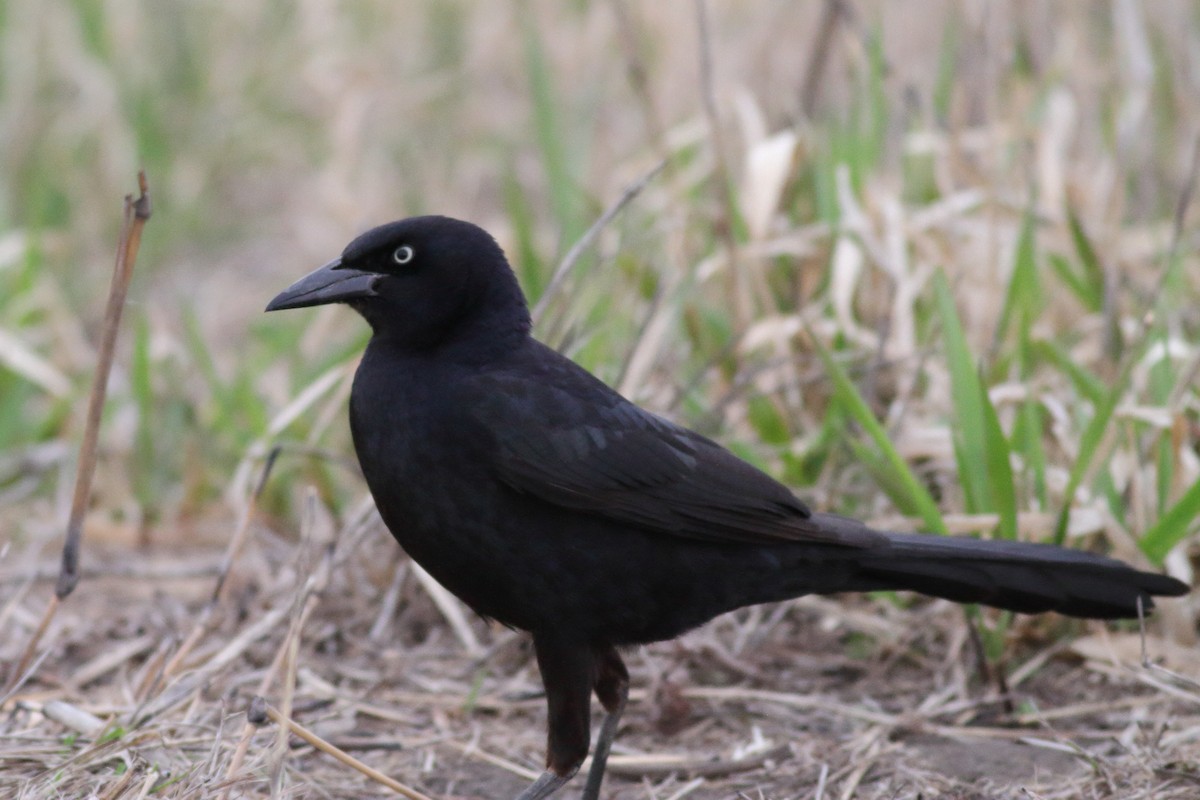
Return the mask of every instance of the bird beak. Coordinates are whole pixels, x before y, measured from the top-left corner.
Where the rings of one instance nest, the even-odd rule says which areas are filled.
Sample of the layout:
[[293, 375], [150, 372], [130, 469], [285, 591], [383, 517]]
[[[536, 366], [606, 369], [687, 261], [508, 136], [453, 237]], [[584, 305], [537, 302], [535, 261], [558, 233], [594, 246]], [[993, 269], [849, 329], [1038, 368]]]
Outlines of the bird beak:
[[346, 301], [359, 298], [376, 296], [375, 285], [384, 275], [343, 267], [340, 258], [328, 263], [297, 281], [271, 300], [264, 311], [299, 308]]

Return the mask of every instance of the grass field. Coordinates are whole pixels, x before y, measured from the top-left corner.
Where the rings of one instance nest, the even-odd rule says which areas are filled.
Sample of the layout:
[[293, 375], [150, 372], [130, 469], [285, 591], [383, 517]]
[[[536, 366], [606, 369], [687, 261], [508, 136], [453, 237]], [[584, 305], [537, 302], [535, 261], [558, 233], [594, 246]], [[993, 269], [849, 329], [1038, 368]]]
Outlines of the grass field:
[[[242, 4], [15, 0], [0, 4], [0, 659], [0, 796], [24, 798], [392, 797], [395, 793], [273, 725], [245, 722], [255, 696], [391, 777], [436, 798], [513, 796], [541, 763], [545, 721], [537, 671], [524, 638], [480, 621], [420, 575], [377, 523], [350, 447], [344, 407], [366, 327], [345, 308], [262, 316], [266, 300], [371, 225], [416, 213], [470, 218], [498, 236], [538, 312], [538, 334], [644, 406], [704, 432], [786, 482], [814, 505], [888, 527], [1056, 542], [1104, 552], [1194, 582], [1200, 492], [1200, 8], [1195, 2], [674, 2], [330, 2]], [[1195, 599], [1163, 602], [1145, 628], [1006, 615], [902, 596], [803, 599], [743, 611], [629, 656], [635, 690], [606, 789], [609, 798], [1194, 798], [1200, 791], [1200, 692]], [[18, 670], [53, 594], [122, 209], [143, 167], [153, 199], [110, 379], [84, 539], [82, 579]], [[615, 212], [576, 257], [567, 255], [607, 212]], [[275, 447], [279, 454], [257, 500], [254, 491]]]

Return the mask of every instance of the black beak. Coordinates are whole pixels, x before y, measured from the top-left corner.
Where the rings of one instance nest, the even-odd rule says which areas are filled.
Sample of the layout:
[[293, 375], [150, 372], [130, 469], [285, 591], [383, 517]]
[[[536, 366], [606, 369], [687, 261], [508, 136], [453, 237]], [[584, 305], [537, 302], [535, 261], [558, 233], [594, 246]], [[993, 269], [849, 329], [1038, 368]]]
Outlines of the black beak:
[[297, 281], [271, 300], [264, 311], [299, 308], [346, 301], [359, 298], [376, 296], [374, 286], [384, 275], [343, 267], [340, 259], [335, 259]]

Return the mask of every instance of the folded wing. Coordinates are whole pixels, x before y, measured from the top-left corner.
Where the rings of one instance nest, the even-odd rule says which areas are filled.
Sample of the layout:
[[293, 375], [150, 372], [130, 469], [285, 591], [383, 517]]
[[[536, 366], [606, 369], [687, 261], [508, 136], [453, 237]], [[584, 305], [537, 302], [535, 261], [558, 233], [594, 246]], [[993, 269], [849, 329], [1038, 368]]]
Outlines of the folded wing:
[[516, 490], [566, 508], [590, 513], [660, 533], [711, 542], [742, 543], [816, 542], [862, 548], [884, 543], [884, 537], [858, 523], [832, 526], [814, 524], [809, 509], [783, 485], [706, 438], [638, 408], [567, 360], [542, 360], [536, 373], [528, 369], [482, 376], [474, 384], [473, 416], [495, 442], [494, 465], [502, 482]]

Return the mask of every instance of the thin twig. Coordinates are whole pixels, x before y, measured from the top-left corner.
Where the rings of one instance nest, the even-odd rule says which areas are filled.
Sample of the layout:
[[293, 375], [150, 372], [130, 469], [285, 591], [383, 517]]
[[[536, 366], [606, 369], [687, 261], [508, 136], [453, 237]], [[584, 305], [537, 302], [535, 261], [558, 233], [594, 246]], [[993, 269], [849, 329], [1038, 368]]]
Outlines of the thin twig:
[[281, 447], [277, 445], [272, 447], [266, 456], [258, 482], [244, 511], [237, 530], [231, 540], [222, 559], [221, 570], [214, 588], [210, 603], [216, 605], [222, 600], [229, 573], [241, 547], [244, 543], [259, 502], [268, 482], [270, 475], [281, 451]]
[[256, 697], [252, 703], [248, 716], [251, 722], [260, 722], [266, 718], [285, 728], [314, 747], [381, 784], [412, 800], [433, 800], [426, 795], [402, 784], [372, 768], [328, 742], [298, 723], [284, 716], [268, 704], [260, 697]]
[[[527, 780], [536, 780], [542, 772], [529, 769], [509, 760], [483, 750], [473, 744], [464, 744], [448, 740], [445, 744], [456, 749], [465, 755], [475, 758], [498, 767]], [[585, 769], [581, 764], [581, 770]]]
[[[23, 673], [16, 673], [17, 677], [0, 697], [0, 707], [4, 706], [9, 700], [37, 670], [50, 654], [50, 650], [46, 649]], [[58, 601], [56, 598], [52, 598], [52, 604]]]
[[823, 800], [824, 792], [829, 773], [829, 767], [828, 763], [822, 763], [818, 778], [818, 782], [814, 796], [814, 800]]
[[532, 310], [532, 319], [535, 324], [540, 320], [550, 300], [581, 256], [594, 241], [602, 230], [663, 170], [667, 163], [667, 159], [662, 159], [652, 169], [635, 182], [627, 187], [617, 201], [610, 206], [574, 244], [559, 263], [545, 289]]

